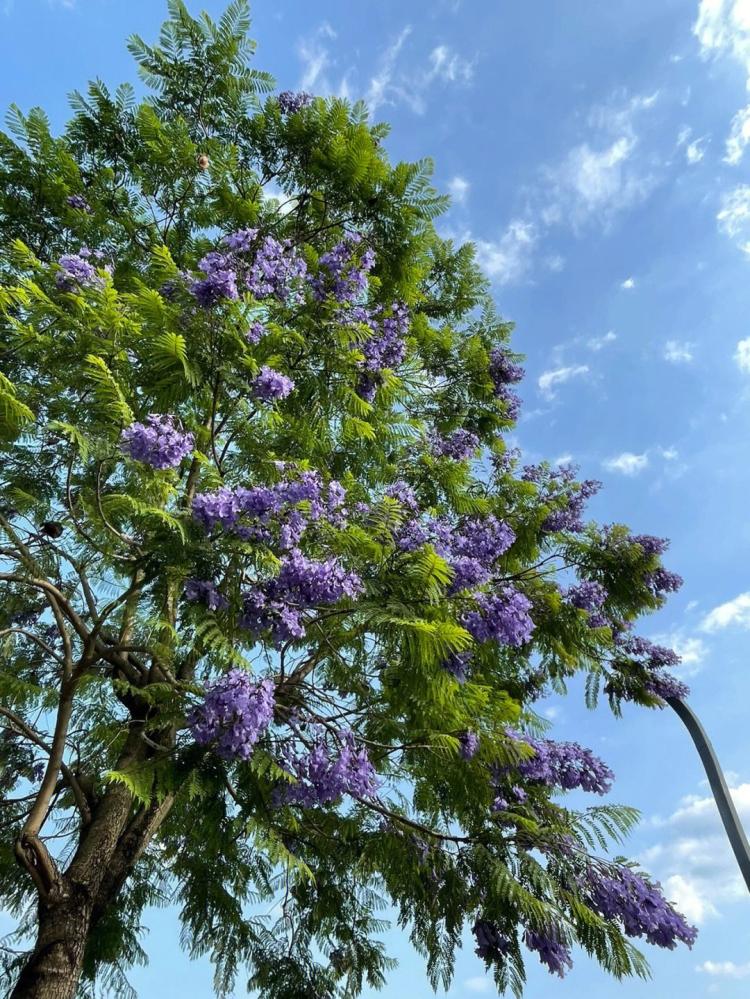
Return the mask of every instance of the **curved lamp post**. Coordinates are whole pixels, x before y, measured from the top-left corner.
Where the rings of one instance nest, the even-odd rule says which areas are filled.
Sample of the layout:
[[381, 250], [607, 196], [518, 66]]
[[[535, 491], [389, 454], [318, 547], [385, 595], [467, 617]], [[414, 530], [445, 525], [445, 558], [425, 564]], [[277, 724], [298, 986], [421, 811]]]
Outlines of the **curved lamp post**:
[[690, 707], [679, 698], [667, 697], [666, 701], [685, 724], [693, 740], [702, 762], [726, 832], [747, 887], [750, 892], [750, 847], [733, 802], [716, 754], [699, 720]]

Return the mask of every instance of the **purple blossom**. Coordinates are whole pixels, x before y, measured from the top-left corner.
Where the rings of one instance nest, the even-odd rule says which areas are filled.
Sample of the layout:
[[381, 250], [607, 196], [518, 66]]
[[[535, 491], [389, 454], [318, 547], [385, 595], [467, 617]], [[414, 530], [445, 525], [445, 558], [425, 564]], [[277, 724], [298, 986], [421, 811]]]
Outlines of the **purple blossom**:
[[333, 604], [345, 597], [354, 598], [360, 595], [364, 588], [360, 577], [354, 572], [347, 572], [335, 557], [322, 562], [307, 558], [300, 550], [296, 549], [283, 559], [279, 574], [275, 581], [274, 591], [283, 593], [285, 598], [303, 606], [310, 607], [323, 604]]
[[[395, 369], [404, 359], [406, 352], [405, 337], [409, 328], [409, 313], [407, 307], [402, 303], [395, 301], [391, 307], [391, 314], [380, 321], [379, 328], [374, 326], [374, 333], [358, 347], [364, 356], [363, 366], [366, 372], [378, 373], [384, 369]], [[371, 319], [371, 324], [375, 321]]]
[[460, 749], [460, 755], [465, 760], [470, 760], [477, 752], [479, 744], [479, 737], [473, 731], [465, 731], [459, 735]]
[[60, 268], [55, 277], [56, 286], [62, 291], [70, 292], [75, 290], [76, 286], [102, 288], [104, 284], [103, 280], [97, 275], [96, 268], [88, 261], [92, 254], [88, 248], [82, 247], [77, 254], [68, 254], [61, 256], [58, 262]]
[[488, 964], [499, 962], [510, 950], [510, 939], [500, 931], [496, 923], [477, 919], [472, 928], [472, 932], [476, 942], [475, 953]]
[[192, 602], [202, 602], [212, 611], [227, 609], [229, 602], [218, 590], [215, 584], [209, 580], [201, 580], [193, 578], [186, 581], [185, 586], [185, 595], [188, 600]]
[[258, 229], [254, 228], [245, 228], [226, 235], [222, 241], [225, 246], [234, 253], [249, 253], [253, 247], [258, 234]]
[[256, 399], [263, 401], [272, 401], [284, 399], [291, 393], [295, 384], [292, 379], [267, 366], [262, 366], [259, 374], [253, 380], [251, 384], [251, 392]]
[[535, 755], [531, 758], [523, 760], [517, 765], [518, 772], [528, 780], [541, 783], [550, 787], [558, 786], [566, 790], [577, 788], [599, 794], [606, 794], [610, 790], [614, 775], [608, 766], [589, 750], [573, 742], [557, 742], [546, 739], [536, 739], [527, 735], [520, 736], [516, 733], [508, 732], [512, 737], [519, 738], [534, 749]]
[[193, 451], [195, 444], [193, 434], [176, 428], [173, 416], [166, 415], [150, 414], [145, 423], [136, 422], [121, 432], [121, 450], [131, 458], [149, 465], [159, 470], [177, 467], [183, 459]]
[[320, 273], [310, 280], [315, 296], [320, 302], [330, 295], [338, 302], [343, 304], [356, 302], [364, 298], [368, 287], [368, 274], [375, 262], [375, 253], [369, 248], [360, 254], [358, 249], [363, 238], [357, 234], [347, 236], [319, 258]]
[[237, 300], [239, 296], [237, 284], [237, 276], [232, 255], [212, 250], [198, 262], [198, 267], [206, 276], [203, 280], [194, 280], [190, 286], [190, 290], [202, 307], [209, 308], [224, 300]]
[[453, 653], [442, 663], [442, 667], [455, 678], [457, 682], [463, 684], [467, 678], [467, 672], [472, 656], [470, 650], [465, 652]]
[[301, 296], [300, 283], [306, 273], [306, 263], [289, 241], [280, 242], [273, 237], [267, 235], [262, 241], [246, 274], [245, 279], [248, 288], [258, 300], [273, 296], [283, 303], [298, 302]]
[[216, 744], [216, 752], [224, 759], [248, 760], [253, 748], [272, 721], [274, 709], [274, 685], [268, 678], [256, 684], [244, 670], [233, 669], [207, 689], [204, 702], [193, 711], [187, 720], [195, 742], [199, 745]]
[[353, 735], [349, 732], [340, 733], [341, 745], [338, 754], [334, 756], [325, 741], [320, 738], [316, 741], [311, 750], [303, 755], [291, 756], [286, 761], [289, 770], [297, 779], [297, 783], [279, 788], [278, 800], [283, 803], [300, 805], [306, 808], [329, 804], [347, 793], [359, 798], [373, 796], [377, 791], [378, 785], [375, 770], [364, 747], [357, 748]]
[[388, 497], [396, 500], [406, 509], [412, 512], [417, 512], [419, 505], [416, 496], [411, 486], [403, 480], [398, 480], [387, 486], [383, 493]]
[[651, 669], [657, 669], [679, 665], [681, 659], [679, 655], [671, 649], [657, 645], [644, 637], [631, 635], [626, 632], [615, 635], [615, 646], [629, 657], [639, 660], [644, 667]]
[[502, 395], [507, 385], [521, 381], [525, 373], [523, 367], [512, 361], [508, 352], [503, 348], [495, 348], [490, 353], [489, 373], [495, 387], [496, 395]]
[[519, 647], [528, 642], [534, 629], [534, 624], [528, 613], [532, 606], [531, 601], [524, 595], [510, 586], [505, 586], [498, 592], [490, 594], [478, 593], [475, 598], [478, 608], [465, 614], [461, 622], [478, 643], [495, 640], [504, 645]]
[[542, 963], [546, 965], [550, 973], [564, 977], [567, 970], [573, 966], [569, 948], [562, 940], [557, 930], [553, 927], [549, 927], [545, 932], [538, 932], [528, 928], [524, 934], [524, 942], [529, 949], [537, 952]]
[[667, 592], [675, 592], [680, 589], [684, 581], [680, 575], [659, 567], [646, 575], [645, 580], [646, 584], [656, 597], [660, 597]]
[[665, 700], [669, 698], [684, 699], [689, 695], [690, 689], [687, 685], [672, 675], [658, 671], [654, 671], [650, 675], [644, 685], [647, 692]]
[[520, 448], [508, 448], [499, 454], [493, 453], [491, 457], [491, 461], [495, 475], [504, 475], [510, 473], [521, 456]]
[[291, 640], [303, 638], [306, 632], [302, 620], [302, 614], [299, 609], [291, 607], [282, 600], [269, 598], [260, 588], [245, 592], [243, 596], [243, 609], [238, 622], [239, 626], [256, 637], [268, 634], [272, 643], [278, 647]]
[[607, 599], [608, 593], [602, 585], [593, 581], [583, 581], [577, 585], [570, 587], [565, 594], [568, 603], [575, 608], [591, 612], [599, 610]]
[[88, 214], [91, 214], [91, 208], [88, 202], [84, 196], [80, 194], [74, 194], [66, 197], [66, 204], [70, 207], [76, 210], [82, 211]]
[[673, 950], [679, 941], [691, 948], [697, 936], [697, 930], [689, 925], [662, 895], [659, 885], [650, 883], [644, 876], [623, 865], [612, 866], [605, 869], [589, 865], [586, 874], [586, 888], [589, 904], [606, 919], [621, 921], [625, 934], [631, 937], [644, 937], [650, 944]]
[[649, 535], [633, 535], [629, 540], [633, 543], [640, 545], [646, 556], [651, 557], [664, 554], [669, 546], [669, 540]]
[[357, 394], [365, 401], [369, 403], [373, 402], [377, 393], [377, 390], [381, 382], [376, 374], [365, 372], [359, 376], [356, 388]]
[[463, 428], [459, 428], [445, 437], [434, 435], [431, 441], [431, 451], [437, 457], [446, 457], [458, 461], [467, 459], [473, 456], [480, 443], [478, 436]]
[[249, 327], [245, 334], [245, 338], [250, 345], [256, 345], [268, 333], [268, 329], [261, 321], [254, 321]]
[[233, 527], [237, 520], [240, 508], [235, 492], [227, 487], [223, 487], [212, 493], [200, 493], [195, 495], [192, 502], [192, 509], [193, 517], [203, 526], [206, 531], [210, 531], [218, 524], [227, 529]]
[[313, 99], [312, 95], [306, 92], [283, 91], [279, 94], [277, 99], [281, 113], [285, 115], [291, 115], [310, 105]]

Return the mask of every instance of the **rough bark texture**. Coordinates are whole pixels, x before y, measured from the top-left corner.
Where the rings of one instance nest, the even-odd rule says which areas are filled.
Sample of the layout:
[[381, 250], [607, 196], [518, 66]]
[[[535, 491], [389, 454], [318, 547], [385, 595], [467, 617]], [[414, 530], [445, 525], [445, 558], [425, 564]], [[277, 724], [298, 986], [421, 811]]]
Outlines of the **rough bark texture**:
[[51, 889], [40, 898], [37, 942], [9, 999], [74, 999], [82, 971], [87, 939], [91, 929], [109, 906], [115, 902], [119, 892], [170, 809], [173, 800], [169, 796], [162, 802], [133, 812], [133, 797], [124, 785], [116, 784], [110, 786], [93, 810], [91, 821], [84, 829], [75, 854], [66, 872], [58, 877]]

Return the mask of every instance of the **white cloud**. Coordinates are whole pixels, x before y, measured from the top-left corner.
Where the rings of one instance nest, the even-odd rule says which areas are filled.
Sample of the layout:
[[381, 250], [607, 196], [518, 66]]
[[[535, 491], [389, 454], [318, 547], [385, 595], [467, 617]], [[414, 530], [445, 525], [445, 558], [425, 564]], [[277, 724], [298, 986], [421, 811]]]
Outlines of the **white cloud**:
[[565, 259], [559, 254], [553, 254], [545, 259], [545, 263], [549, 270], [555, 273], [558, 273], [564, 269], [565, 263]]
[[[699, 924], [720, 913], [720, 906], [747, 899], [747, 891], [723, 829], [713, 797], [709, 795], [690, 795], [683, 798], [676, 810], [665, 818], [657, 816], [651, 819], [651, 826], [665, 832], [665, 838], [642, 853], [639, 859], [647, 867], [659, 875], [665, 888], [665, 893], [689, 919]], [[741, 820], [746, 823], [750, 818], [750, 782], [730, 787], [730, 792]]]
[[668, 448], [659, 448], [658, 450], [662, 457], [667, 461], [671, 461], [676, 460], [679, 456], [677, 449], [673, 447]]
[[750, 373], [750, 337], [738, 341], [735, 352], [734, 359], [741, 371]]
[[558, 467], [570, 465], [573, 461], [573, 455], [569, 453], [566, 453], [561, 455], [554, 459], [553, 464]]
[[648, 453], [636, 454], [629, 452], [624, 452], [617, 456], [607, 459], [603, 462], [603, 466], [609, 471], [616, 472], [629, 476], [634, 476], [645, 470], [649, 463]]
[[464, 178], [457, 175], [452, 178], [448, 184], [448, 190], [451, 197], [455, 203], [462, 204], [466, 201], [470, 187], [470, 183]]
[[524, 276], [530, 267], [533, 250], [537, 241], [537, 233], [535, 227], [528, 222], [516, 218], [510, 224], [497, 242], [475, 239], [478, 262], [488, 276], [501, 285], [517, 282]]
[[[748, 87], [750, 90], [750, 0], [701, 0], [693, 31], [699, 42], [703, 58], [727, 55], [740, 63], [748, 79]], [[750, 139], [750, 105], [739, 110], [734, 116], [727, 141], [725, 161], [734, 165], [740, 162]]]
[[717, 215], [717, 220], [720, 230], [736, 242], [740, 249], [750, 254], [750, 185], [740, 185], [723, 196], [721, 208]]
[[750, 591], [739, 594], [735, 598], [720, 605], [711, 610], [704, 618], [701, 624], [701, 629], [706, 632], [713, 632], [735, 625], [745, 628], [750, 628]]
[[427, 74], [427, 82], [438, 78], [450, 83], [459, 81], [468, 82], [473, 76], [474, 63], [466, 60], [456, 53], [452, 52], [448, 46], [440, 45], [432, 50], [429, 57], [430, 69]]
[[696, 971], [708, 974], [712, 976], [718, 976], [736, 979], [746, 978], [750, 976], [750, 962], [740, 965], [736, 964], [731, 961], [725, 961], [717, 962], [708, 960], [696, 966]]
[[[411, 33], [411, 26], [407, 25], [381, 56], [379, 72], [371, 79], [365, 98], [371, 114], [381, 105], [395, 102], [393, 98], [403, 96], [400, 87], [393, 85], [393, 77], [396, 60], [407, 38]], [[416, 111], [422, 105], [420, 100], [418, 107], [413, 106]]]
[[657, 644], [671, 648], [681, 659], [681, 663], [678, 669], [681, 675], [685, 677], [696, 675], [701, 669], [708, 654], [708, 650], [704, 641], [699, 636], [686, 635], [681, 629], [667, 633], [653, 635], [653, 641]]
[[323, 43], [323, 39], [332, 39], [336, 38], [336, 31], [325, 21], [310, 36], [299, 41], [297, 49], [298, 55], [303, 65], [302, 73], [299, 84], [300, 90], [328, 90], [329, 86], [324, 81], [324, 74], [330, 63], [330, 56], [328, 48]]
[[621, 282], [620, 287], [625, 290], [630, 290], [634, 288], [636, 283], [634, 277], [629, 277]]
[[736, 112], [731, 124], [730, 134], [726, 142], [726, 149], [725, 162], [731, 165], [736, 165], [741, 161], [745, 148], [750, 141], [750, 104]]
[[538, 379], [538, 386], [542, 393], [549, 398], [554, 397], [554, 390], [556, 386], [563, 384], [573, 378], [582, 376], [588, 374], [589, 370], [588, 365], [571, 365], [543, 372]]
[[670, 340], [665, 343], [663, 355], [664, 359], [671, 363], [689, 363], [693, 361], [692, 344], [687, 342], [682, 342], [675, 340]]
[[699, 139], [687, 144], [685, 152], [686, 158], [688, 165], [694, 165], [700, 162], [704, 158], [705, 150], [703, 143], [707, 140]]
[[478, 993], [490, 993], [493, 989], [493, 984], [491, 979], [487, 977], [477, 977], [479, 976], [466, 979], [463, 984], [465, 989], [471, 992]]
[[617, 340], [617, 335], [611, 330], [602, 336], [597, 338], [590, 338], [587, 342], [587, 346], [594, 351], [598, 351], [607, 345]]

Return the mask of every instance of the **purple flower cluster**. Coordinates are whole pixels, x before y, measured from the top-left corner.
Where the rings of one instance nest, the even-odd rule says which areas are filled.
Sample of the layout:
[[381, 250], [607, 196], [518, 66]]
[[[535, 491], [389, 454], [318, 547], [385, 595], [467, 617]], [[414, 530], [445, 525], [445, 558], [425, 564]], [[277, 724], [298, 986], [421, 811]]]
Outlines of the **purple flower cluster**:
[[415, 512], [420, 508], [414, 491], [410, 485], [403, 480], [397, 480], [386, 487], [384, 491], [384, 495], [399, 502], [405, 509], [411, 512]]
[[368, 286], [368, 275], [375, 263], [375, 253], [369, 248], [360, 254], [358, 249], [363, 239], [359, 234], [352, 234], [347, 236], [319, 258], [320, 272], [310, 281], [315, 297], [322, 302], [329, 294], [338, 302], [343, 304], [357, 302], [365, 297]]
[[465, 731], [459, 735], [460, 749], [460, 755], [465, 760], [471, 760], [477, 751], [479, 746], [479, 737], [473, 731]]
[[191, 282], [190, 290], [203, 307], [211, 307], [224, 300], [238, 300], [241, 286], [248, 288], [258, 300], [273, 296], [285, 303], [299, 300], [301, 293], [301, 282], [306, 273], [306, 263], [289, 241], [280, 242], [270, 235], [260, 239], [257, 229], [243, 229], [224, 237], [223, 243], [227, 250], [209, 252], [198, 262], [198, 268], [205, 274], [205, 278]]
[[593, 611], [601, 608], [608, 596], [606, 589], [599, 583], [592, 581], [584, 581], [579, 584], [571, 587], [567, 591], [566, 596], [568, 603], [572, 606], [582, 610]]
[[664, 554], [669, 546], [669, 540], [649, 535], [633, 535], [629, 540], [633, 543], [640, 545], [646, 556], [650, 557]]
[[457, 682], [462, 684], [466, 681], [469, 666], [472, 656], [470, 650], [465, 652], [453, 653], [442, 663], [442, 667], [455, 678]]
[[[197, 494], [192, 501], [192, 515], [208, 532], [219, 526], [226, 530], [232, 530], [244, 539], [268, 542], [273, 536], [271, 529], [274, 523], [280, 528], [282, 548], [289, 548], [299, 541], [309, 521], [316, 521], [325, 516], [334, 523], [341, 523], [343, 518], [341, 507], [345, 498], [345, 491], [339, 482], [332, 480], [326, 489], [319, 474], [315, 472], [302, 472], [297, 478], [280, 482], [270, 486], [242, 487], [234, 489], [223, 487], [214, 492]], [[301, 502], [306, 505], [306, 518], [297, 507]]]
[[295, 548], [282, 561], [278, 576], [257, 586], [243, 595], [243, 610], [239, 622], [240, 626], [257, 637], [267, 633], [274, 644], [279, 645], [291, 639], [303, 638], [305, 634], [302, 612], [313, 607], [334, 604], [346, 597], [355, 598], [363, 592], [363, 583], [356, 573], [345, 570], [337, 559], [331, 558], [321, 562], [308, 558]]
[[654, 595], [659, 597], [668, 592], [675, 592], [680, 589], [684, 581], [680, 575], [660, 567], [647, 574], [645, 578], [645, 582]]
[[534, 623], [528, 613], [532, 605], [526, 596], [510, 586], [505, 586], [499, 592], [488, 594], [480, 593], [475, 596], [477, 609], [464, 614], [461, 622], [477, 642], [496, 641], [503, 645], [519, 647], [528, 642], [534, 629]]
[[231, 255], [217, 251], [212, 251], [204, 256], [198, 263], [198, 268], [206, 275], [204, 279], [194, 281], [191, 285], [190, 290], [202, 307], [209, 308], [224, 300], [237, 300], [239, 296], [236, 273]]
[[406, 351], [405, 338], [408, 332], [410, 319], [407, 306], [400, 302], [394, 302], [391, 307], [390, 314], [380, 320], [379, 326], [375, 326], [373, 334], [359, 347], [364, 356], [363, 367], [367, 373], [378, 374], [385, 369], [395, 369], [403, 361]]
[[193, 451], [195, 444], [192, 433], [183, 431], [175, 426], [174, 418], [169, 415], [149, 414], [145, 424], [137, 422], [121, 432], [121, 450], [131, 458], [149, 465], [160, 470], [177, 467], [185, 457]]
[[539, 486], [539, 498], [542, 503], [557, 507], [548, 516], [542, 525], [542, 531], [549, 533], [561, 531], [581, 532], [584, 527], [582, 517], [586, 502], [601, 489], [602, 483], [596, 480], [585, 480], [579, 483], [575, 481], [576, 467], [572, 465], [564, 465], [554, 470], [545, 464], [524, 466], [521, 477], [525, 481], [531, 481]]
[[528, 928], [524, 934], [524, 942], [529, 949], [538, 953], [540, 961], [546, 965], [551, 974], [557, 974], [562, 978], [573, 965], [569, 948], [562, 940], [558, 931], [553, 927], [549, 927], [545, 932], [538, 932]]
[[475, 953], [488, 964], [497, 962], [508, 953], [510, 946], [510, 939], [499, 930], [498, 926], [493, 922], [477, 919], [472, 928], [472, 932], [476, 942]]
[[[645, 638], [629, 634], [627, 630], [613, 628], [615, 647], [617, 651], [633, 661], [642, 675], [635, 677], [643, 682], [643, 688], [647, 692], [663, 699], [671, 697], [684, 698], [689, 694], [689, 687], [678, 679], [665, 672], [668, 668], [676, 666], [681, 662], [680, 656], [671, 649], [657, 645]], [[627, 683], [621, 690], [618, 684], [619, 695], [630, 700], [636, 691]], [[623, 676], [627, 679], [628, 673], [627, 666], [616, 661], [615, 665]]]
[[651, 884], [641, 875], [626, 866], [619, 865], [605, 869], [590, 866], [586, 873], [586, 887], [589, 904], [606, 919], [620, 921], [627, 936], [644, 937], [651, 944], [673, 950], [680, 941], [691, 947], [697, 937], [697, 930], [687, 924], [683, 917], [665, 900], [658, 884]]
[[253, 397], [261, 401], [270, 402], [286, 398], [294, 388], [294, 380], [267, 366], [263, 366], [258, 374], [251, 383], [251, 392]]
[[214, 583], [209, 580], [201, 580], [193, 578], [186, 581], [185, 586], [185, 595], [187, 599], [192, 602], [200, 602], [205, 604], [209, 609], [213, 611], [226, 609], [229, 605], [229, 601], [221, 594]]
[[496, 348], [491, 351], [490, 356], [489, 374], [494, 386], [495, 395], [504, 402], [508, 419], [515, 420], [519, 416], [521, 401], [516, 392], [511, 389], [510, 385], [517, 383], [522, 379], [525, 373], [523, 367], [512, 361], [507, 351], [502, 348]]
[[91, 287], [102, 288], [104, 284], [103, 280], [97, 275], [96, 269], [90, 261], [93, 254], [87, 247], [82, 247], [77, 254], [68, 254], [61, 256], [58, 262], [60, 267], [55, 277], [56, 286], [62, 291], [69, 292], [74, 291], [76, 287]]
[[86, 213], [91, 213], [91, 208], [88, 202], [84, 196], [79, 194], [74, 194], [66, 197], [66, 204], [70, 207], [76, 210], [82, 211]]
[[277, 99], [281, 113], [285, 115], [291, 115], [310, 105], [313, 99], [312, 95], [306, 92], [283, 91], [279, 94]]
[[299, 301], [301, 295], [300, 282], [305, 276], [307, 268], [304, 260], [288, 240], [281, 242], [270, 236], [266, 236], [260, 244], [246, 274], [246, 283], [248, 288], [258, 300], [273, 296], [280, 301], [286, 303]]
[[245, 334], [245, 339], [252, 345], [256, 345], [268, 332], [267, 328], [261, 321], [254, 321], [249, 327]]
[[257, 683], [243, 670], [233, 669], [207, 689], [203, 703], [192, 711], [187, 721], [197, 745], [215, 744], [218, 755], [225, 759], [248, 760], [253, 748], [272, 721], [274, 709], [274, 685], [269, 679]]
[[608, 766], [589, 750], [573, 742], [557, 742], [545, 739], [536, 739], [527, 735], [520, 736], [516, 733], [509, 732], [508, 734], [525, 742], [535, 750], [534, 757], [521, 761], [517, 766], [518, 772], [528, 780], [538, 782], [551, 787], [556, 786], [568, 790], [578, 788], [598, 794], [606, 794], [610, 790], [614, 775]]
[[431, 440], [431, 449], [434, 457], [445, 457], [458, 461], [467, 459], [473, 456], [479, 445], [479, 436], [463, 428], [459, 428], [446, 437], [434, 435]]
[[283, 803], [300, 805], [306, 808], [329, 804], [346, 794], [358, 797], [372, 797], [377, 791], [378, 785], [375, 770], [364, 747], [358, 748], [351, 732], [339, 733], [340, 749], [335, 757], [322, 737], [318, 738], [309, 752], [302, 755], [290, 755], [285, 762], [290, 771], [296, 778], [296, 783], [279, 789], [278, 800]]

